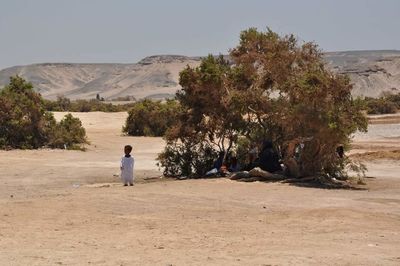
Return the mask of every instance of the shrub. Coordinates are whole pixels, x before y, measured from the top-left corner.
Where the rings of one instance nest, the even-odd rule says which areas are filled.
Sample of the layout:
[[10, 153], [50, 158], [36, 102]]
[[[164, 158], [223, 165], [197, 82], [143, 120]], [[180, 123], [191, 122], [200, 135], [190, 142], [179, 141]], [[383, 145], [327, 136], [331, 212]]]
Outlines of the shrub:
[[170, 177], [177, 177], [181, 176], [194, 177], [200, 177], [205, 175], [205, 174], [210, 168], [217, 156], [216, 152], [210, 144], [206, 142], [202, 142], [201, 140], [195, 141], [192, 140], [188, 143], [182, 143], [178, 141], [172, 145], [167, 145], [163, 153], [158, 156], [159, 164], [160, 165], [164, 166], [164, 174]]
[[386, 96], [386, 99], [391, 102], [395, 104], [397, 109], [400, 109], [400, 93], [396, 93], [398, 94], [390, 94]]
[[374, 98], [365, 98], [365, 101], [368, 115], [369, 114], [387, 114], [396, 113], [399, 107], [398, 105], [400, 102], [396, 102], [397, 99], [395, 94], [394, 96], [382, 97], [376, 99]]
[[70, 114], [66, 114], [62, 120], [53, 127], [54, 129], [50, 135], [50, 137], [48, 145], [53, 148], [80, 149], [79, 143], [88, 143], [87, 141], [85, 129], [82, 127], [82, 123], [79, 119], [74, 117]]
[[123, 128], [123, 132], [129, 135], [134, 136], [163, 136], [168, 128], [170, 128], [174, 124], [176, 120], [176, 116], [179, 111], [179, 106], [177, 102], [173, 100], [168, 100], [164, 103], [158, 101], [154, 101], [146, 99], [142, 101], [135, 103], [128, 113], [128, 117], [125, 124]]
[[[50, 144], [56, 134], [61, 134], [62, 138], [74, 133], [68, 132], [59, 133], [58, 129], [61, 125], [56, 122], [52, 114], [46, 111], [44, 101], [40, 95], [34, 91], [31, 83], [27, 82], [19, 76], [10, 77], [10, 83], [4, 89], [0, 91], [0, 149], [14, 148], [27, 149], [36, 149]], [[76, 144], [85, 143], [82, 139], [76, 138], [72, 138], [72, 143]], [[74, 126], [77, 118], [74, 118]]]

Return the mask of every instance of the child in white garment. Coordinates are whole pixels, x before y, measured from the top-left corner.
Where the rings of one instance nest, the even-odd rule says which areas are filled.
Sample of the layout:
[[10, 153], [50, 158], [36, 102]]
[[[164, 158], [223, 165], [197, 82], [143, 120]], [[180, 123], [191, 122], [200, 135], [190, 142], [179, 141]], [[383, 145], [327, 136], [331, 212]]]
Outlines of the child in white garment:
[[134, 159], [130, 154], [132, 151], [132, 146], [128, 145], [127, 144], [124, 148], [124, 150], [125, 156], [121, 158], [121, 163], [120, 167], [121, 171], [121, 178], [124, 184], [124, 186], [129, 186], [127, 185], [133, 186], [134, 177], [133, 175], [134, 163]]

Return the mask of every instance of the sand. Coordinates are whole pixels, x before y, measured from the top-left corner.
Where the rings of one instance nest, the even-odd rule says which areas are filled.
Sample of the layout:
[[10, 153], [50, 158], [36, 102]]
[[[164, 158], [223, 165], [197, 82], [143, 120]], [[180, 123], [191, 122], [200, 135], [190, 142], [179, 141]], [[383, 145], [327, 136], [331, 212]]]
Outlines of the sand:
[[[74, 113], [82, 120], [91, 142], [87, 152], [56, 150], [20, 151], [0, 151], [0, 265], [322, 265], [400, 265], [400, 164], [398, 160], [381, 157], [363, 159], [369, 169], [364, 190], [330, 190], [304, 187], [280, 183], [244, 183], [221, 179], [174, 181], [163, 179], [155, 164], [155, 155], [163, 149], [164, 141], [160, 138], [125, 137], [120, 132], [127, 113], [99, 113]], [[367, 135], [355, 135], [353, 154], [375, 151], [395, 150], [399, 148], [399, 124], [376, 123]], [[118, 171], [119, 161], [124, 144], [133, 144], [136, 162], [138, 183], [133, 187], [123, 187], [115, 175]], [[58, 119], [64, 114], [56, 113]]]

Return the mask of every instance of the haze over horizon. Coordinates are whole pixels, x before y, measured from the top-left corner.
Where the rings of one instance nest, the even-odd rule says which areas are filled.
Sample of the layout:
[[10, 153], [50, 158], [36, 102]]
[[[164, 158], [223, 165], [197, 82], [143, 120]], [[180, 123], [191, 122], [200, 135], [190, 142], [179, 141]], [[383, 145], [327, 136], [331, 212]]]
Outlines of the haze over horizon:
[[395, 0], [374, 1], [370, 0], [336, 1], [319, 1], [315, 0], [295, 1], [271, 1], [253, 0], [244, 2], [223, 0], [215, 2], [207, 0], [201, 2], [173, 0], [169, 1], [133, 1], [123, 0], [109, 1], [103, 0], [71, 1], [33, 0], [5, 0], [0, 2], [0, 34], [2, 38], [0, 45], [0, 69], [17, 65], [48, 62], [93, 63], [134, 63], [147, 56], [158, 54], [175, 54], [191, 56], [202, 56], [208, 54], [226, 53], [238, 43], [240, 31], [252, 27], [263, 29], [268, 27], [281, 34], [293, 33], [302, 40], [316, 42], [325, 51], [366, 50], [400, 50], [400, 35], [398, 34], [400, 2]]

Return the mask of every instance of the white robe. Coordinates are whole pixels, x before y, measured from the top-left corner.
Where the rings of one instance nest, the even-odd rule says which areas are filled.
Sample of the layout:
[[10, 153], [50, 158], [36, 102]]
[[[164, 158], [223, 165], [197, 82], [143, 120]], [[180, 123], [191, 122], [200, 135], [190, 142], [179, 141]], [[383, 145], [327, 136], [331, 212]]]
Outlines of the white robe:
[[133, 184], [134, 178], [133, 172], [134, 166], [134, 159], [131, 155], [131, 157], [124, 157], [126, 156], [122, 157], [121, 162], [120, 169], [121, 167], [121, 178], [124, 183], [125, 184], [129, 183]]

